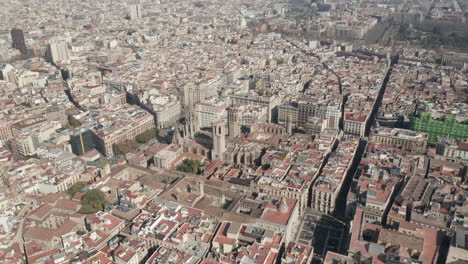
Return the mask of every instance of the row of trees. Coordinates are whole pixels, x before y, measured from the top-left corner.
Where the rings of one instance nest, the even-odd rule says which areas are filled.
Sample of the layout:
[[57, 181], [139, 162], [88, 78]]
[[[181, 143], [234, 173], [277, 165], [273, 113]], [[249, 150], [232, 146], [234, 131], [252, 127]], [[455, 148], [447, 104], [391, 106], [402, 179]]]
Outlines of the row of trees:
[[127, 140], [113, 145], [113, 151], [115, 155], [124, 155], [132, 150], [136, 148], [137, 144], [135, 141], [131, 140]]
[[146, 143], [157, 136], [157, 129], [155, 128], [148, 130], [136, 136], [136, 141], [141, 144]]
[[137, 147], [137, 143], [143, 144], [146, 143], [157, 136], [157, 129], [153, 128], [153, 129], [148, 130], [136, 136], [135, 140], [127, 140], [113, 145], [113, 150], [114, 154], [119, 155], [124, 155]]

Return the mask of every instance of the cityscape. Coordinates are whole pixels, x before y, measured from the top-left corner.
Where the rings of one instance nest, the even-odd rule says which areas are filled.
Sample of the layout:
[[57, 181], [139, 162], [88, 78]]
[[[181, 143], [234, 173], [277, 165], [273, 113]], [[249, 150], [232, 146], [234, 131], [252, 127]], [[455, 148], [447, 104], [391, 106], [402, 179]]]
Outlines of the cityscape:
[[468, 264], [468, 0], [31, 0], [1, 0], [0, 19], [0, 264], [386, 264]]

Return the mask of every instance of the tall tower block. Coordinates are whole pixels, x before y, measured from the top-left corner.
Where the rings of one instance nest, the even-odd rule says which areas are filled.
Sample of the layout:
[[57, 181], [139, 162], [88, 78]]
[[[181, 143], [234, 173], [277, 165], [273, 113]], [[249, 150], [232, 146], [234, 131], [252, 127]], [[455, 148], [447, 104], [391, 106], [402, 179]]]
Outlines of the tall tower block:
[[26, 54], [27, 52], [27, 50], [25, 42], [24, 35], [22, 30], [18, 28], [12, 28], [10, 34], [11, 32], [12, 44], [13, 48], [18, 49], [22, 54]]

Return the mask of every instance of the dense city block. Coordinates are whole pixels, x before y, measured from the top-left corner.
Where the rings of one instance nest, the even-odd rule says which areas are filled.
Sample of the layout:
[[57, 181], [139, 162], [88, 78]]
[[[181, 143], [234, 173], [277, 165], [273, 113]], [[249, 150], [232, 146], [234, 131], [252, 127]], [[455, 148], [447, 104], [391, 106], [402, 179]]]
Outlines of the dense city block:
[[11, 264], [293, 264], [468, 263], [468, 52], [468, 2], [464, 0], [403, 1], [393, 0], [72, 0], [3, 0], [0, 16], [0, 263]]

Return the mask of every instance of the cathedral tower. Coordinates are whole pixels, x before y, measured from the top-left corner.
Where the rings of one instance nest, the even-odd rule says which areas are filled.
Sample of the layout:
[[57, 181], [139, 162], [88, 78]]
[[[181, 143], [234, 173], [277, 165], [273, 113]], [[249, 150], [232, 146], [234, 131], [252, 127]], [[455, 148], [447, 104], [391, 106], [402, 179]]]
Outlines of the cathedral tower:
[[213, 134], [213, 145], [212, 156], [212, 160], [223, 160], [225, 149], [226, 151], [226, 129], [225, 122], [223, 121], [215, 121], [212, 126]]
[[237, 112], [233, 108], [229, 108], [228, 111], [228, 127], [229, 137], [234, 138], [234, 137], [238, 137], [240, 136], [241, 128], [239, 117]]

